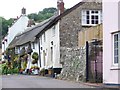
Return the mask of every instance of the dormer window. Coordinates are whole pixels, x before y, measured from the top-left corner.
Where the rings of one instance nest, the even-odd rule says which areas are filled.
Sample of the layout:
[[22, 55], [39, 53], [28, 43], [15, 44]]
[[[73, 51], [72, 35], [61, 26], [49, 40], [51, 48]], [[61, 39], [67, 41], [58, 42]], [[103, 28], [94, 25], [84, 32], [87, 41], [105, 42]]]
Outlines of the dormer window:
[[101, 10], [83, 10], [82, 13], [82, 20], [81, 18], [82, 22], [81, 21], [82, 25], [83, 26], [94, 26], [98, 24], [101, 24], [102, 22], [102, 14]]

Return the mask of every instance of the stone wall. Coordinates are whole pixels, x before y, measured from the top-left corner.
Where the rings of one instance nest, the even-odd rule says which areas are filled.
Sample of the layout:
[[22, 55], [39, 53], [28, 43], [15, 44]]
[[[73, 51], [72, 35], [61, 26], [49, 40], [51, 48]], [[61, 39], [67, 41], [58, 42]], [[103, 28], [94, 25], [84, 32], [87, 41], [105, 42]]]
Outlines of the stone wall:
[[76, 48], [70, 49], [72, 48], [61, 48], [61, 62], [63, 66], [63, 68], [59, 77], [61, 79], [76, 81], [84, 81], [86, 77], [85, 73], [86, 71], [86, 51], [84, 47], [84, 49]]

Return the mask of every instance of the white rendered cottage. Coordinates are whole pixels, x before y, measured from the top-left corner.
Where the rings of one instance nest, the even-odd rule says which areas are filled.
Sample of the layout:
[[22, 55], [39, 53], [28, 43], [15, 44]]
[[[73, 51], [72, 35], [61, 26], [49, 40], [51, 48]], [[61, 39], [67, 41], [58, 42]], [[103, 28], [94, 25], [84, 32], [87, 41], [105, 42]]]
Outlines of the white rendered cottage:
[[103, 83], [109, 85], [116, 85], [120, 86], [120, 0], [103, 0]]
[[[13, 24], [11, 27], [9, 27], [7, 36], [2, 40], [2, 52], [4, 52], [10, 43], [18, 33], [23, 32], [27, 27], [29, 19], [28, 18], [26, 15], [26, 10], [24, 7], [22, 10], [22, 13], [20, 17], [18, 18], [17, 19]], [[2, 59], [3, 61], [3, 57], [2, 55]]]

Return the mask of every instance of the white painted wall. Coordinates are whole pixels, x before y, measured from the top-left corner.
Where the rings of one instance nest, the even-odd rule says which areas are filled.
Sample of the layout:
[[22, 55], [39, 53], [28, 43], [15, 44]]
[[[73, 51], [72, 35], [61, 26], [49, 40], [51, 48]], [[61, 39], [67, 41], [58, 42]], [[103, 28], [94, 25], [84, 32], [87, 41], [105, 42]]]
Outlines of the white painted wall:
[[[44, 34], [41, 35], [40, 40], [40, 46], [42, 47], [41, 54], [41, 66], [42, 68], [46, 68], [47, 69], [51, 67], [56, 68], [62, 68], [62, 65], [60, 63], [60, 43], [59, 39], [60, 41], [59, 34], [59, 24], [58, 22], [55, 26], [55, 33], [53, 36], [53, 27], [46, 31], [45, 32], [46, 41], [44, 43]], [[51, 62], [51, 46], [53, 49], [53, 59]], [[43, 52], [45, 49], [46, 57], [45, 55], [45, 60], [44, 62], [44, 57]], [[51, 45], [51, 43], [53, 40], [53, 45]], [[42, 38], [42, 42], [41, 44], [41, 40]]]
[[118, 69], [118, 66], [113, 65], [113, 43], [112, 39], [113, 37], [111, 33], [116, 31], [120, 30], [120, 22], [119, 24], [120, 13], [118, 13], [118, 11], [119, 9], [120, 11], [120, 8], [118, 9], [119, 5], [118, 7], [118, 3], [120, 0], [103, 0], [103, 83], [110, 84], [120, 84], [120, 79], [118, 75], [120, 74], [120, 70], [110, 70], [113, 69]]
[[[6, 51], [6, 49], [10, 43], [18, 33], [23, 32], [27, 27], [29, 18], [28, 20], [28, 17], [25, 15], [21, 15], [21, 17], [9, 28], [8, 35], [4, 38], [7, 39], [7, 42], [6, 42], [3, 40], [5, 43], [6, 44], [2, 44], [2, 51], [3, 53], [5, 49]], [[2, 57], [2, 59], [3, 59], [3, 58]]]
[[26, 15], [22, 15], [9, 29], [8, 34], [8, 45], [18, 33], [23, 32], [27, 27], [29, 18], [28, 20], [28, 17]]

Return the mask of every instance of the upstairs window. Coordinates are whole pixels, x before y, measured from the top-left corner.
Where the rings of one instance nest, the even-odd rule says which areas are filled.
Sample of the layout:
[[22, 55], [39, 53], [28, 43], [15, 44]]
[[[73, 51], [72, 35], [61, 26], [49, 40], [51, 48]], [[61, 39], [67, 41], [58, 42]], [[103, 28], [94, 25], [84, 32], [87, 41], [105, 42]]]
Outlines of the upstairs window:
[[41, 46], [42, 44], [42, 37], [41, 35], [40, 40]]
[[44, 32], [43, 36], [44, 38], [44, 42], [46, 42], [46, 36]]
[[82, 13], [82, 25], [85, 26], [94, 26], [95, 25], [103, 23], [102, 22], [102, 14], [101, 10], [83, 10]]
[[35, 43], [33, 41], [32, 45], [33, 43], [33, 49], [35, 49]]
[[119, 33], [115, 33], [113, 36], [113, 41], [114, 39], [113, 46], [114, 51], [112, 52], [114, 52], [113, 57], [114, 55], [114, 59], [113, 64], [118, 64], [118, 63], [120, 59], [120, 31]]
[[52, 36], [55, 36], [55, 31], [56, 27], [54, 25], [52, 28]]

